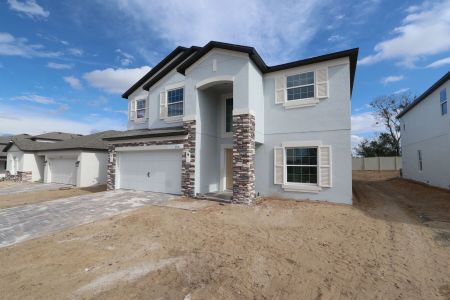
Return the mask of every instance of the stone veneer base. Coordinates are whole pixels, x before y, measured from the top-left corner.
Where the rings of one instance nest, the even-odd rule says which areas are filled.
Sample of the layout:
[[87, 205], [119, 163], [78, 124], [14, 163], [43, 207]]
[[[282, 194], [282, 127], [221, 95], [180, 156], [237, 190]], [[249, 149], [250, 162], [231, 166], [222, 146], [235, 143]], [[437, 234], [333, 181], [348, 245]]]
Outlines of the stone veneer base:
[[256, 199], [255, 186], [255, 169], [254, 165], [255, 161], [255, 117], [250, 114], [233, 115], [233, 197], [232, 201], [236, 203], [245, 203], [250, 204]]

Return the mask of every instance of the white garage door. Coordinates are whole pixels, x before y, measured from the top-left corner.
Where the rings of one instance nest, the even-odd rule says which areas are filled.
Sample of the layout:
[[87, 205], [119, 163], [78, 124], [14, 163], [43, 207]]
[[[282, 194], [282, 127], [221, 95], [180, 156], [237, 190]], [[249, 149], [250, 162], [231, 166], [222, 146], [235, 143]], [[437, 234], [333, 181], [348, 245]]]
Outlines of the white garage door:
[[72, 185], [76, 185], [76, 180], [77, 170], [75, 165], [77, 160], [73, 158], [56, 158], [49, 160], [49, 165], [51, 176], [51, 182], [56, 183], [68, 184]]
[[156, 150], [154, 151], [142, 151], [120, 152], [118, 156], [119, 172], [119, 187], [123, 189], [129, 189], [177, 194], [181, 194], [181, 150]]

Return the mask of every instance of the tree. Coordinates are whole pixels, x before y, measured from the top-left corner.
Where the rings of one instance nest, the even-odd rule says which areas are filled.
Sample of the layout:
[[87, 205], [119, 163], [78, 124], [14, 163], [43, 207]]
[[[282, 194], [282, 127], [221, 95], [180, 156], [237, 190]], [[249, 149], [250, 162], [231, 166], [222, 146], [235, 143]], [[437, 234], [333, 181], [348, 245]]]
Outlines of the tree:
[[361, 142], [355, 150], [357, 154], [365, 157], [382, 156], [400, 156], [401, 151], [400, 146], [400, 121], [396, 118], [399, 113], [411, 103], [413, 99], [409, 93], [403, 93], [401, 94], [396, 94], [381, 96], [376, 98], [369, 104], [372, 109], [374, 109], [374, 113], [377, 120], [377, 124], [381, 123], [385, 126], [386, 132], [380, 133], [375, 139], [370, 141], [365, 139]]

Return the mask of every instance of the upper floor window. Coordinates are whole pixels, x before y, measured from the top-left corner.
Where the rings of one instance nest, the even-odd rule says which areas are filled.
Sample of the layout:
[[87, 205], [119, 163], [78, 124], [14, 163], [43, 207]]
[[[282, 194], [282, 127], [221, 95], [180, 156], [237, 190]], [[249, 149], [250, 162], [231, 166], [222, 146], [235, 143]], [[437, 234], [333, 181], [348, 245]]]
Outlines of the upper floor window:
[[286, 84], [287, 90], [287, 101], [297, 100], [301, 99], [314, 98], [314, 72], [307, 72], [299, 74], [287, 76], [287, 80]]
[[169, 90], [167, 96], [167, 116], [169, 117], [182, 116], [183, 114], [184, 89], [183, 88], [179, 88], [177, 89]]
[[137, 100], [136, 103], [136, 118], [138, 119], [145, 118], [146, 116], [146, 100], [144, 99], [142, 100]]
[[442, 115], [446, 115], [448, 111], [447, 104], [447, 97], [446, 90], [444, 87], [444, 89], [440, 91], [440, 103], [441, 113]]

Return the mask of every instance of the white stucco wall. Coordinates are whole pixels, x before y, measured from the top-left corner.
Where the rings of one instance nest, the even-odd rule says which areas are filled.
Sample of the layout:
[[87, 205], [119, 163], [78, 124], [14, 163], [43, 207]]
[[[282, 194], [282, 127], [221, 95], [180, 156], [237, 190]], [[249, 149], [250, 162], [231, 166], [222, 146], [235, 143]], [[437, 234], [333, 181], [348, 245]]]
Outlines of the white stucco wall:
[[108, 158], [108, 154], [105, 152], [82, 152], [80, 156], [80, 167], [79, 165], [80, 172], [79, 185], [77, 186], [84, 187], [91, 186], [101, 184], [106, 184], [107, 166]]
[[[256, 192], [265, 195], [298, 199], [324, 200], [352, 204], [351, 141], [351, 129], [350, 72], [348, 59], [339, 59], [284, 71], [291, 73], [299, 73], [320, 68], [328, 67], [329, 97], [320, 101], [317, 105], [310, 107], [287, 109], [280, 104], [275, 104], [275, 78], [285, 72], [278, 72], [264, 76], [264, 102], [265, 112], [264, 143], [256, 148]], [[319, 141], [324, 145], [330, 145], [332, 150], [332, 187], [323, 189], [318, 193], [292, 192], [284, 192], [279, 184], [275, 186], [273, 176], [273, 151], [275, 147], [280, 147], [282, 142], [290, 141]]]
[[43, 158], [38, 156], [34, 153], [30, 153], [21, 151], [18, 147], [14, 145], [7, 151], [7, 170], [12, 172], [12, 161], [15, 156], [18, 162], [16, 171], [28, 172], [31, 171], [32, 173], [32, 181], [39, 181], [43, 180], [44, 173]]
[[[446, 87], [448, 99], [450, 96], [450, 81], [448, 81], [440, 87], [425, 99], [409, 111], [400, 119], [401, 127], [402, 167], [403, 177], [443, 188], [450, 189], [450, 161], [449, 157], [450, 149], [450, 114], [441, 115], [439, 92]], [[423, 170], [419, 171], [418, 150], [421, 150], [422, 154]], [[447, 107], [450, 108], [449, 102]]]

